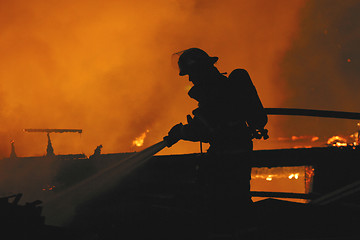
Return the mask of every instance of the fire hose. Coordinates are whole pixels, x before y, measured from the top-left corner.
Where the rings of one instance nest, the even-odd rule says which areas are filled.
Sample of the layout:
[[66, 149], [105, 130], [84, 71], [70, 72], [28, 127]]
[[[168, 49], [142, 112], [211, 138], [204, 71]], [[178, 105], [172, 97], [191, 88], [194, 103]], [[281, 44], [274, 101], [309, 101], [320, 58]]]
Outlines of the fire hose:
[[44, 202], [43, 207], [43, 213], [45, 216], [46, 224], [59, 226], [63, 226], [69, 223], [74, 215], [76, 207], [82, 203], [93, 198], [102, 193], [109, 191], [115, 187], [122, 179], [130, 174], [134, 170], [143, 164], [152, 157], [152, 156], [166, 147], [166, 141], [161, 141], [114, 164], [106, 168], [61, 192]]

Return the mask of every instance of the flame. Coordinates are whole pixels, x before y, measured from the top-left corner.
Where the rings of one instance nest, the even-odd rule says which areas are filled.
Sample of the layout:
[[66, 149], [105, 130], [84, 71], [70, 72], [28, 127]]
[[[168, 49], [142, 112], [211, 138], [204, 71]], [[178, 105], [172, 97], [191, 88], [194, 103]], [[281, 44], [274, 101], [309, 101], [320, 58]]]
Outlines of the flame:
[[288, 176], [289, 179], [294, 179], [292, 178], [297, 179], [299, 178], [299, 173], [293, 173]]
[[329, 138], [327, 142], [327, 145], [332, 146], [339, 147], [343, 147], [348, 145], [347, 142], [348, 141], [344, 138], [339, 136], [334, 136], [330, 138]]
[[266, 178], [266, 181], [272, 181], [272, 175], [268, 175]]
[[133, 143], [133, 147], [134, 146], [140, 147], [143, 146], [144, 142], [146, 136], [149, 131], [150, 130], [146, 130], [146, 131], [139, 136], [140, 137], [135, 138], [132, 143]]

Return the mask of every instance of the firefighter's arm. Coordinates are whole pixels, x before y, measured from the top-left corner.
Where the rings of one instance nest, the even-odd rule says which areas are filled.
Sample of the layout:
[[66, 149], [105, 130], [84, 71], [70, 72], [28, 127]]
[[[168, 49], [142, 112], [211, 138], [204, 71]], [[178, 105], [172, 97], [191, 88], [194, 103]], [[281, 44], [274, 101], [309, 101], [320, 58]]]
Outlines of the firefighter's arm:
[[180, 140], [195, 141], [209, 142], [210, 134], [209, 128], [197, 117], [192, 118], [189, 114], [187, 118], [188, 123], [184, 125], [181, 123], [177, 124], [173, 127], [171, 129], [168, 134], [164, 139], [167, 143], [167, 146], [170, 147], [176, 143]]
[[179, 141], [182, 137], [183, 133], [182, 134], [184, 125], [181, 123], [179, 123], [172, 127], [170, 131], [169, 130], [168, 135], [163, 138], [166, 143], [167, 147], [170, 147]]
[[188, 123], [185, 125], [183, 125], [182, 134], [182, 138], [183, 140], [192, 141], [196, 141], [209, 142], [209, 128], [197, 117], [192, 118], [189, 114], [187, 117]]

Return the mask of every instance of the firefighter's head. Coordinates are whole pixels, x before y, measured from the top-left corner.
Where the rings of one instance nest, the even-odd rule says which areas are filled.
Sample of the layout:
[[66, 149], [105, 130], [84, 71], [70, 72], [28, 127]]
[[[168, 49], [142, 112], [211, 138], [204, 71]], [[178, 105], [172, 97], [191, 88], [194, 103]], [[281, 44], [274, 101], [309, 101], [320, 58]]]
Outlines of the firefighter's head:
[[182, 76], [189, 75], [191, 78], [191, 75], [195, 75], [200, 74], [203, 72], [207, 71], [212, 68], [217, 61], [219, 57], [211, 57], [204, 51], [198, 48], [192, 48], [182, 51], [178, 61], [179, 71], [180, 69], [179, 75]]

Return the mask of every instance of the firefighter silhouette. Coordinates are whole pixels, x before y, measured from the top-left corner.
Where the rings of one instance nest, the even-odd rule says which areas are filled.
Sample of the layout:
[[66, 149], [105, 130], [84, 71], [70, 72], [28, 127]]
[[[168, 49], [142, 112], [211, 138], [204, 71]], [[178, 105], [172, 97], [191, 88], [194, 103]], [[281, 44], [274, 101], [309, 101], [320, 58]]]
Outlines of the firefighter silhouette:
[[98, 145], [94, 151], [93, 155], [90, 156], [91, 159], [96, 158], [101, 156], [101, 149], [104, 147], [102, 145]]
[[236, 69], [227, 77], [213, 65], [218, 61], [218, 57], [211, 57], [204, 51], [198, 48], [191, 48], [179, 53], [178, 64], [181, 76], [188, 75], [189, 81], [194, 84], [187, 94], [198, 102], [198, 108], [192, 111], [193, 116], [187, 115], [188, 122], [184, 124], [180, 123], [175, 125], [164, 139], [169, 147], [181, 140], [208, 142], [210, 146], [200, 164], [199, 173], [200, 182], [202, 186], [204, 199], [204, 208], [208, 214], [207, 218], [210, 219], [211, 228], [218, 233], [225, 232], [235, 232], [251, 220], [252, 214], [250, 190], [251, 164], [253, 145], [252, 138], [268, 138], [266, 129], [267, 117], [255, 88], [247, 71], [243, 69]]

